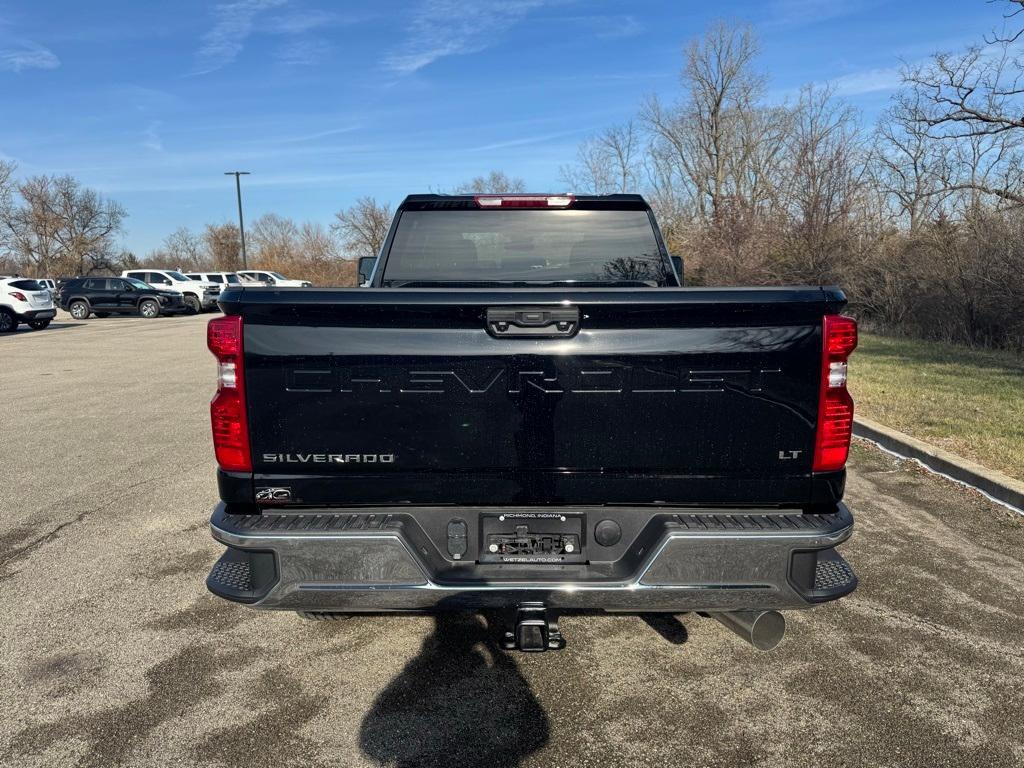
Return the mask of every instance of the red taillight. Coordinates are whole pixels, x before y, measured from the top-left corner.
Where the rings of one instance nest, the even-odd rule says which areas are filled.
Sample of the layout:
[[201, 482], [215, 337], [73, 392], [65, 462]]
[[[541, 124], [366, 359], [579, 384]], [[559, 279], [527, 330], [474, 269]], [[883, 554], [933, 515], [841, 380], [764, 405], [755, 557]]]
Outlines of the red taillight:
[[854, 403], [847, 389], [847, 359], [857, 345], [857, 324], [853, 318], [839, 315], [828, 315], [823, 318], [823, 336], [820, 395], [813, 467], [815, 472], [841, 470], [847, 461], [853, 426]]
[[575, 201], [575, 196], [570, 194], [558, 195], [534, 195], [513, 194], [509, 195], [475, 195], [474, 200], [479, 207], [484, 208], [567, 208]]
[[9, 293], [10, 296], [21, 302], [27, 302], [26, 295], [18, 291], [14, 291]]
[[220, 360], [242, 355], [242, 316], [225, 316], [213, 319], [208, 323], [207, 341], [209, 350]]
[[846, 359], [854, 350], [858, 341], [856, 321], [852, 318], [840, 315], [825, 316], [823, 329], [825, 353], [833, 357]]
[[211, 422], [216, 459], [221, 468], [230, 471], [251, 471], [252, 467], [249, 443], [245, 395], [243, 360], [243, 325], [241, 316], [225, 316], [210, 320], [208, 327], [207, 339], [209, 349], [218, 358], [218, 391], [211, 403]]

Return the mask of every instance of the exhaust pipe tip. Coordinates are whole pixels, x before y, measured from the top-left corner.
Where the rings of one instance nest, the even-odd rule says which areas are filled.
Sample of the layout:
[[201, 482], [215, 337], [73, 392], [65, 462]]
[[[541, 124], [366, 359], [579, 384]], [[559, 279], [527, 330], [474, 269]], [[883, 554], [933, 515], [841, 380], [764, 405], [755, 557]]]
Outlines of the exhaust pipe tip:
[[711, 614], [714, 618], [760, 651], [771, 651], [780, 644], [785, 634], [786, 624], [785, 618], [780, 612], [771, 610], [761, 611], [737, 611]]

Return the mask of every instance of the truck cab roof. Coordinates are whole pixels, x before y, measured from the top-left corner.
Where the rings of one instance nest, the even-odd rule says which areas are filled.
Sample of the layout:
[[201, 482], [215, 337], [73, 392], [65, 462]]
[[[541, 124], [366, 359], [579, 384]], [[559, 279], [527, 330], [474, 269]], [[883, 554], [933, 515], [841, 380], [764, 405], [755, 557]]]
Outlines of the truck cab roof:
[[[572, 205], [589, 207], [595, 205], [614, 207], [627, 210], [650, 209], [643, 195], [635, 194], [584, 195], [563, 192], [559, 193], [547, 192], [543, 193], [491, 193], [469, 194], [408, 194], [399, 206], [399, 210], [415, 208], [479, 208], [478, 200], [488, 198], [518, 199], [567, 198], [573, 201]], [[536, 206], [542, 208], [546, 206]]]

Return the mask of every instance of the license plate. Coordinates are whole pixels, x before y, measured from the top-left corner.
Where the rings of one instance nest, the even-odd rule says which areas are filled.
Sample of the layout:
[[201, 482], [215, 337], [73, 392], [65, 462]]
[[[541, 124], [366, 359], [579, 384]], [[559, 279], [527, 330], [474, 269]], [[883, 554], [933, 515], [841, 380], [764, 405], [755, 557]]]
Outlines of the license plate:
[[536, 564], [564, 564], [585, 562], [584, 547], [584, 516], [544, 512], [515, 512], [502, 515], [481, 515], [481, 543], [480, 562]]
[[46, 293], [41, 293], [31, 294], [32, 303], [39, 305], [44, 305], [50, 302], [50, 296], [48, 292]]

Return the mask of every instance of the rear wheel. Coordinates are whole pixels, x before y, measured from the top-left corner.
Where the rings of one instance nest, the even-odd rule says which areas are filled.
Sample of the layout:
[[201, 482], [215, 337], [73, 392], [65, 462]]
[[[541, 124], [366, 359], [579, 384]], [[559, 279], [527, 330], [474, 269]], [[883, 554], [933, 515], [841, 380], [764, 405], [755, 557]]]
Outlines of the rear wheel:
[[145, 318], [156, 318], [159, 314], [159, 304], [155, 301], [150, 299], [148, 300], [143, 300], [139, 306], [139, 314]]
[[0, 332], [12, 332], [17, 328], [18, 322], [13, 314], [8, 309], [0, 309]]
[[34, 330], [40, 330], [44, 329], [50, 325], [52, 319], [46, 319], [44, 320], [33, 320], [27, 322], [28, 326]]
[[88, 318], [90, 313], [90, 308], [86, 302], [79, 300], [71, 303], [68, 309], [69, 314], [74, 318], [78, 320], [83, 320]]
[[188, 309], [189, 314], [198, 314], [201, 310], [201, 304], [198, 298], [192, 295], [188, 295], [184, 297], [184, 303]]

